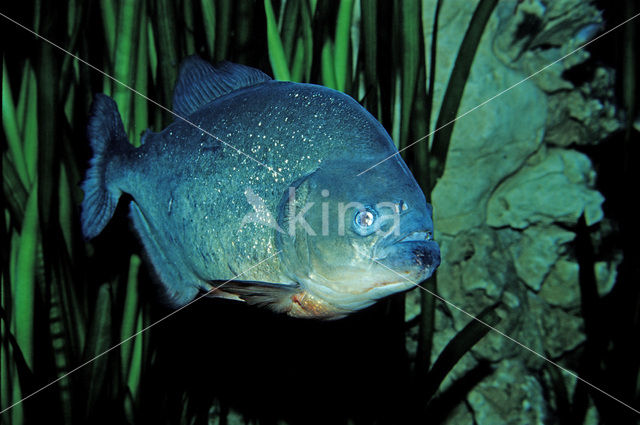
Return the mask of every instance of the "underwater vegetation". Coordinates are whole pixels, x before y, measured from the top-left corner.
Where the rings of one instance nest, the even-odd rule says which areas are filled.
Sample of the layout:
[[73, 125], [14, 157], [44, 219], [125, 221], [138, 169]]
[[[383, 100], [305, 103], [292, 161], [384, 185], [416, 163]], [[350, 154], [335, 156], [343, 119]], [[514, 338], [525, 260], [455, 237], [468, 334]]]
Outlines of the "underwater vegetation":
[[[574, 49], [639, 13], [635, 0], [610, 3], [563, 0], [286, 1], [170, 0], [48, 2], [37, 0], [2, 4], [2, 202], [0, 318], [0, 423], [312, 424], [473, 423], [638, 423], [640, 404], [640, 295], [637, 240], [638, 222], [632, 203], [638, 177], [637, 21], [631, 21], [574, 54]], [[172, 96], [181, 61], [194, 53], [212, 63], [227, 60], [259, 69], [278, 80], [315, 83], [349, 94], [386, 127], [434, 210], [435, 237], [442, 246], [442, 263], [436, 275], [409, 293], [398, 295], [336, 322], [302, 321], [225, 300], [203, 299], [179, 312], [166, 306], [138, 239], [129, 229], [126, 202], [121, 202], [105, 231], [91, 242], [83, 240], [80, 223], [81, 182], [92, 154], [86, 135], [91, 103], [96, 93], [106, 93], [116, 101], [129, 140], [136, 145], [147, 128], [157, 132], [171, 123]], [[545, 357], [539, 357], [486, 326], [493, 327]], [[75, 58], [19, 26], [18, 22], [71, 53]], [[590, 386], [556, 365], [578, 374]]]

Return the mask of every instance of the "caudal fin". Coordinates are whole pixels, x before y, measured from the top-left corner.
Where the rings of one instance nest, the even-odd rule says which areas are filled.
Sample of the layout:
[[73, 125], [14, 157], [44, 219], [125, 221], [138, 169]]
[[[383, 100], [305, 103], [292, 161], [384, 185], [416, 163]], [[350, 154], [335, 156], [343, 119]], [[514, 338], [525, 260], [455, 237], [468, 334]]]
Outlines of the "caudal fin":
[[117, 106], [114, 100], [103, 94], [97, 94], [92, 105], [87, 134], [93, 151], [93, 156], [82, 187], [85, 195], [82, 202], [81, 221], [83, 234], [86, 239], [90, 239], [96, 236], [101, 232], [113, 215], [121, 192], [108, 178], [107, 173], [108, 164], [118, 152], [122, 152], [125, 148], [130, 147]]

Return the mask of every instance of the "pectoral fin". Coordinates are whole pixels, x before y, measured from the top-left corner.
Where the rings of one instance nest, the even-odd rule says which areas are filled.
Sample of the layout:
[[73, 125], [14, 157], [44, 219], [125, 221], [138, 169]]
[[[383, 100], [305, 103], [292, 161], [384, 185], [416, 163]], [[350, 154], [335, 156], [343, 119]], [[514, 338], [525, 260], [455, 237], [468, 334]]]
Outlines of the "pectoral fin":
[[298, 284], [276, 284], [264, 282], [253, 282], [231, 281], [229, 282], [210, 282], [213, 288], [219, 287], [211, 292], [211, 296], [215, 297], [241, 300], [253, 305], [265, 306], [276, 312], [285, 313], [292, 317], [301, 318], [312, 318], [330, 320], [341, 318], [347, 315], [351, 311], [339, 308], [310, 293]]
[[277, 284], [265, 282], [258, 282], [236, 281], [214, 281], [210, 282], [212, 289], [210, 293], [210, 297], [240, 300], [252, 305], [265, 306], [277, 312], [290, 312], [292, 301], [291, 297], [301, 290], [297, 284]]

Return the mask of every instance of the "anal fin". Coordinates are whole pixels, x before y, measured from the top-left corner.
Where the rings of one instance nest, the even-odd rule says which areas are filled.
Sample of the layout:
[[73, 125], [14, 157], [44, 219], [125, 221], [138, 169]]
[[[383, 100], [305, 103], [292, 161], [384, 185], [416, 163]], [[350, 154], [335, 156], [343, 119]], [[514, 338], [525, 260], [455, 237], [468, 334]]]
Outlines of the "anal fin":
[[159, 242], [147, 220], [142, 212], [135, 202], [131, 202], [130, 207], [130, 215], [136, 230], [142, 241], [148, 257], [153, 266], [158, 277], [165, 289], [168, 300], [173, 306], [182, 306], [195, 298], [201, 288], [197, 278], [190, 273], [183, 261], [170, 253], [176, 251], [168, 247], [163, 247]]

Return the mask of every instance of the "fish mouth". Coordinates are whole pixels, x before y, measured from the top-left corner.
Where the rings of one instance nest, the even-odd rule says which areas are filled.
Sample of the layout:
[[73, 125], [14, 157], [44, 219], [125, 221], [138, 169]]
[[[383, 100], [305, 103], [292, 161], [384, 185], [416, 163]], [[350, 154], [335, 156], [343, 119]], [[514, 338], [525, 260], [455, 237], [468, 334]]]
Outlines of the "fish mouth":
[[376, 261], [393, 270], [399, 274], [414, 279], [416, 284], [430, 277], [440, 264], [441, 260], [440, 249], [437, 243], [432, 240], [432, 231], [422, 229], [406, 233], [383, 249], [384, 256]]
[[383, 298], [389, 295], [397, 293], [406, 291], [415, 287], [418, 284], [408, 279], [396, 281], [389, 282], [379, 283], [368, 289], [366, 293], [371, 297], [375, 299]]
[[433, 237], [431, 231], [425, 230], [421, 230], [417, 231], [414, 231], [406, 234], [396, 241], [394, 243], [410, 242], [431, 241]]

